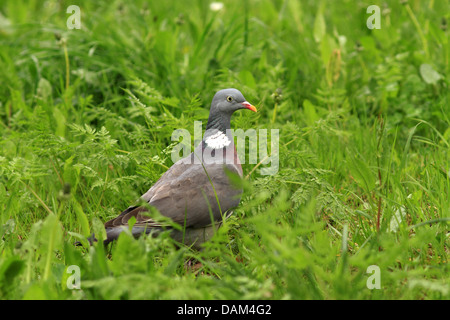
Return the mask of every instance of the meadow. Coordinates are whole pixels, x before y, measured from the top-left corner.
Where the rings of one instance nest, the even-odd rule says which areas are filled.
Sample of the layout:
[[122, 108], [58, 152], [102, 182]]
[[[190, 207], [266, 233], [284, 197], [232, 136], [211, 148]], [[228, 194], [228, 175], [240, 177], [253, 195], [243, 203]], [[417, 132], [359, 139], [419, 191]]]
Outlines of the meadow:
[[[329, 299], [446, 300], [450, 299], [449, 252], [450, 195], [449, 6], [448, 0], [356, 1], [232, 0], [212, 4], [208, 1], [161, 1], [1, 0], [0, 5], [0, 299]], [[212, 97], [218, 89], [237, 87], [259, 112], [237, 112], [232, 119], [232, 129], [279, 129], [279, 171], [272, 175], [262, 175], [265, 163], [244, 164], [244, 195], [239, 206], [201, 251], [176, 244], [166, 231], [158, 237], [135, 238], [125, 233], [112, 245], [74, 246], [92, 233], [104, 237], [103, 223], [130, 206], [173, 164], [170, 155], [177, 142], [171, 140], [172, 131], [181, 128], [194, 132], [194, 121], [202, 121], [204, 130]], [[369, 5], [379, 6], [379, 29], [367, 27]], [[66, 10], [71, 4], [80, 7], [80, 29], [74, 28], [74, 12]], [[74, 266], [79, 272], [79, 283], [73, 282]]]

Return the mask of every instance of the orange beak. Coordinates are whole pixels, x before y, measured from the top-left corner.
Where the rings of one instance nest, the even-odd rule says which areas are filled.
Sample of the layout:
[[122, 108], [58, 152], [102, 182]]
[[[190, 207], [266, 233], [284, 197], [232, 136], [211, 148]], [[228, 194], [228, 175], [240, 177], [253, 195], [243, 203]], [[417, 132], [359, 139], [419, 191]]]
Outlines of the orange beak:
[[242, 103], [241, 103], [245, 108], [250, 110], [254, 112], [258, 112], [257, 111], [256, 107], [252, 105], [246, 101]]

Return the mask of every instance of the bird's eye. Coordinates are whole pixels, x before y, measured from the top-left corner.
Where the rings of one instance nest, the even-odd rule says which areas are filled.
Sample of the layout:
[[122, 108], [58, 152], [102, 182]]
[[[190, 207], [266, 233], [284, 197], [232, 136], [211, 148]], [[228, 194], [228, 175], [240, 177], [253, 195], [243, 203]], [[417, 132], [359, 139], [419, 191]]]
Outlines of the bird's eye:
[[228, 102], [230, 102], [234, 99], [230, 96], [226, 96], [228, 97], [226, 98]]

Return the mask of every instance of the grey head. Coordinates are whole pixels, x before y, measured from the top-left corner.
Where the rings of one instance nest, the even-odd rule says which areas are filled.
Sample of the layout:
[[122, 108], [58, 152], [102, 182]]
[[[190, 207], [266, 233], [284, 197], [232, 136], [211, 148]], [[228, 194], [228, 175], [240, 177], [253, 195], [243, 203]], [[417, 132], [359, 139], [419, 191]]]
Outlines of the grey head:
[[257, 112], [256, 108], [248, 102], [246, 100], [243, 95], [239, 90], [233, 88], [229, 88], [218, 91], [213, 98], [211, 105], [209, 117], [208, 122], [206, 129], [216, 129], [221, 131], [225, 133], [227, 129], [230, 129], [230, 124], [231, 116], [236, 110], [243, 109], [248, 109], [254, 112]]

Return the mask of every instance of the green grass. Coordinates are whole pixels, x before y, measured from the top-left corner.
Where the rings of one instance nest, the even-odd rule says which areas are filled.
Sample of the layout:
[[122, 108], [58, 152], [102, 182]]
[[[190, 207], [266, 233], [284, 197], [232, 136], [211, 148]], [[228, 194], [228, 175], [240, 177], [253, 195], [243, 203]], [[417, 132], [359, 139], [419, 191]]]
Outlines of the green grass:
[[[366, 28], [368, 2], [359, 1], [225, 1], [222, 11], [212, 12], [207, 1], [47, 1], [3, 0], [0, 7], [0, 299], [446, 299], [450, 298], [449, 242], [450, 198], [449, 7], [447, 1], [372, 1], [381, 7], [381, 30]], [[96, 246], [87, 249], [73, 246], [74, 242], [92, 233], [101, 234], [102, 224], [130, 205], [172, 165], [170, 154], [174, 144], [170, 139], [173, 129], [184, 128], [193, 133], [195, 119], [206, 125], [210, 102], [217, 89], [236, 87], [258, 108], [259, 113], [241, 112], [233, 116], [232, 128], [280, 129], [280, 171], [274, 176], [263, 176], [254, 164], [243, 164], [245, 193], [238, 209], [200, 253], [185, 247], [178, 249], [166, 232], [157, 238], [134, 239], [125, 234], [111, 247]], [[77, 4], [81, 9], [81, 30], [67, 30], [67, 6]], [[69, 265], [80, 266], [82, 290], [69, 290], [66, 286]], [[370, 265], [379, 266], [381, 289], [367, 289]]]

